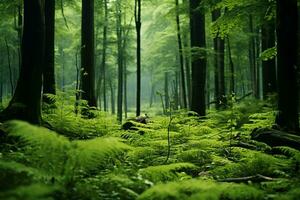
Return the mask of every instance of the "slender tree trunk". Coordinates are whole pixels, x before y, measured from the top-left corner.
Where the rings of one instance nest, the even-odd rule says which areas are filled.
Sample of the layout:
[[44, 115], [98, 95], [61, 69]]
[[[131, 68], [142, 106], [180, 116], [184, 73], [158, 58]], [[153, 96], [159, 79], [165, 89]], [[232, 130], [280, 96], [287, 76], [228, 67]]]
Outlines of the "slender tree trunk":
[[134, 11], [136, 29], [137, 41], [136, 57], [137, 65], [137, 80], [136, 107], [136, 116], [140, 116], [141, 110], [141, 24], [142, 26], [141, 19], [141, 0], [135, 0], [135, 13]]
[[115, 114], [115, 91], [113, 83], [111, 77], [109, 80], [110, 91], [111, 97], [111, 110], [112, 114]]
[[236, 92], [235, 89], [235, 72], [234, 65], [232, 57], [231, 48], [230, 39], [229, 41], [229, 36], [227, 36], [226, 39], [227, 39], [227, 43], [228, 57], [229, 61], [230, 75], [230, 93], [232, 94]]
[[64, 93], [65, 91], [65, 59], [63, 46], [62, 48], [61, 46], [57, 49], [59, 49], [60, 58], [61, 68], [61, 88]]
[[12, 73], [11, 58], [9, 46], [6, 37], [5, 40], [4, 38], [7, 52], [7, 60], [9, 72], [9, 76], [11, 91], [11, 96], [13, 96], [14, 90], [13, 77]]
[[[201, 116], [205, 116], [206, 112], [205, 97], [206, 70], [206, 55], [204, 52], [201, 57], [197, 56], [193, 56], [192, 63], [192, 93], [191, 106], [191, 110], [196, 112]], [[191, 48], [206, 48], [205, 33], [205, 15], [203, 11], [199, 11], [198, 6], [203, 1], [199, 0], [190, 0], [190, 17], [191, 39]]]
[[22, 63], [20, 75], [14, 95], [8, 106], [0, 115], [1, 121], [16, 119], [24, 120], [32, 123], [39, 124], [41, 123], [41, 100], [42, 78], [42, 74], [44, 62], [45, 32], [45, 18], [42, 0], [24, 0], [24, 29], [22, 43]]
[[104, 0], [104, 18], [103, 35], [103, 47], [102, 64], [102, 68], [103, 86], [103, 97], [104, 111], [107, 111], [107, 105], [106, 88], [106, 56], [107, 40], [108, 22], [108, 1], [106, 0]]
[[122, 17], [121, 4], [121, 0], [117, 0], [119, 1], [116, 1], [116, 31], [117, 35], [118, 55], [118, 88], [117, 113], [117, 117], [119, 122], [122, 122], [123, 108], [123, 79], [124, 75], [123, 64], [123, 45], [122, 41], [123, 37], [122, 24]]
[[[214, 39], [215, 60], [215, 72], [214, 76], [215, 84], [215, 91], [216, 109], [219, 109], [225, 106], [226, 102], [225, 83], [225, 64], [224, 60], [225, 43], [224, 39], [221, 38], [218, 33]], [[221, 15], [221, 11], [218, 9], [219, 10], [214, 10], [212, 14], [212, 21], [216, 21]]]
[[[276, 68], [275, 58], [264, 61], [262, 61], [263, 79], [263, 95], [264, 99], [266, 99], [268, 95], [277, 92]], [[267, 21], [262, 27], [262, 51], [275, 47], [275, 23], [272, 21]]]
[[[170, 106], [169, 101], [170, 103], [169, 92], [169, 76], [167, 72], [165, 72], [164, 77], [164, 92], [165, 110], [167, 113], [167, 109], [168, 110]], [[165, 112], [164, 114], [166, 114]]]
[[278, 53], [277, 57], [278, 69], [277, 73], [278, 81], [278, 114], [276, 119], [276, 123], [280, 126], [285, 128], [289, 130], [299, 130], [298, 101], [297, 76], [297, 28], [298, 24], [297, 19], [297, 0], [277, 0], [277, 47]]
[[[45, 61], [43, 75], [43, 93], [46, 94], [51, 94], [55, 95], [56, 94], [55, 81], [55, 69], [54, 64], [55, 54], [54, 50], [55, 46], [55, 40], [54, 42], [55, 36], [55, 1], [51, 0], [45, 0], [45, 17], [45, 25], [46, 29], [45, 38], [46, 36], [45, 45]], [[44, 102], [49, 103], [54, 103], [51, 99], [46, 96], [43, 96], [43, 98]]]
[[180, 70], [181, 82], [181, 87], [182, 95], [181, 99], [183, 100], [183, 108], [187, 108], [187, 103], [186, 88], [185, 79], [184, 64], [183, 49], [182, 41], [181, 36], [180, 18], [179, 13], [179, 0], [175, 0], [176, 12], [176, 17], [177, 33], [177, 37], [179, 53]]
[[[186, 52], [185, 50], [184, 54], [185, 58], [185, 68], [186, 74], [185, 72], [186, 77], [187, 93], [187, 102], [189, 109], [191, 106], [191, 96], [192, 91], [191, 82], [191, 57], [187, 50]], [[183, 42], [184, 40], [183, 46], [187, 48], [188, 50], [191, 46], [190, 37], [190, 33], [188, 30], [184, 35]], [[187, 0], [183, 0], [182, 3], [186, 6], [188, 7], [188, 3], [189, 4]], [[188, 26], [190, 26], [190, 25], [189, 23]], [[189, 31], [190, 29], [190, 27], [189, 27]]]
[[82, 91], [83, 89], [82, 99], [87, 101], [89, 106], [92, 107], [97, 107], [97, 104], [95, 94], [95, 80], [94, 57], [94, 0], [82, 0], [82, 20], [81, 35], [82, 39], [81, 62], [82, 68], [84, 72], [83, 71], [82, 82]]
[[249, 15], [249, 29], [251, 36], [250, 34], [249, 43], [249, 60], [250, 64], [251, 80], [251, 86], [254, 96], [254, 97], [259, 98], [259, 92], [257, 91], [258, 85], [258, 81], [257, 72], [256, 51], [256, 45], [255, 38], [254, 33], [255, 35], [253, 24], [253, 19], [252, 15]]
[[21, 53], [21, 46], [22, 40], [23, 24], [22, 8], [22, 4], [21, 3], [17, 6], [18, 14], [17, 27], [16, 27], [18, 35], [19, 44], [17, 49], [18, 53], [18, 59], [19, 69], [19, 73], [20, 73], [22, 56]]

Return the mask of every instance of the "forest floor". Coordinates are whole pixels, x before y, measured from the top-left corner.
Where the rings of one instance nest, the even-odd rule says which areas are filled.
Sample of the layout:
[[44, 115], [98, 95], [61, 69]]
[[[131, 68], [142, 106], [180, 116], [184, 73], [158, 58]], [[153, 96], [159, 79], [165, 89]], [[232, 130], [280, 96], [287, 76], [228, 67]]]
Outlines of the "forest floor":
[[56, 132], [40, 127], [36, 127], [20, 121], [7, 122], [1, 125], [0, 182], [0, 199], [20, 199], [24, 200], [41, 199], [91, 199], [186, 200], [207, 200], [228, 199], [232, 200], [283, 199], [299, 199], [300, 195], [300, 151], [287, 147], [277, 147], [273, 148], [264, 143], [251, 140], [251, 132], [256, 128], [271, 127], [274, 120], [275, 113], [269, 104], [262, 102], [253, 102], [252, 100], [234, 104], [225, 111], [210, 111], [205, 118], [200, 119], [183, 111], [174, 111], [168, 116], [159, 116], [151, 115], [147, 124], [132, 122], [135, 126], [134, 130], [122, 130], [113, 117], [106, 113], [95, 111], [96, 119], [84, 119], [73, 114], [73, 107], [64, 105], [45, 112], [43, 117]]

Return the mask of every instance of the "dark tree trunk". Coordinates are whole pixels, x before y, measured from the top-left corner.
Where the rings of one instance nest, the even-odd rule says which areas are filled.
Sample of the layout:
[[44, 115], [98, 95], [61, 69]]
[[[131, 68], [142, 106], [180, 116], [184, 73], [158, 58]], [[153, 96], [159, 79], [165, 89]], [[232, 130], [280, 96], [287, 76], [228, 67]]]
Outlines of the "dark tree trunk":
[[[46, 30], [45, 35], [46, 39], [45, 40], [45, 61], [43, 75], [43, 93], [46, 94], [51, 94], [55, 95], [56, 94], [55, 81], [55, 70], [54, 66], [55, 53], [54, 51], [55, 45], [54, 41], [55, 37], [55, 1], [51, 0], [45, 0], [45, 26]], [[54, 103], [51, 99], [46, 96], [43, 96], [43, 98], [44, 102], [49, 103]]]
[[180, 69], [181, 83], [182, 98], [181, 98], [183, 101], [183, 108], [187, 108], [187, 101], [186, 90], [185, 79], [184, 64], [183, 49], [182, 45], [181, 32], [180, 22], [179, 11], [179, 1], [177, 0], [175, 0], [176, 12], [176, 17], [177, 33], [177, 37], [178, 43], [179, 53]]
[[114, 85], [110, 77], [109, 82], [110, 89], [111, 99], [111, 110], [112, 114], [115, 114], [115, 92]]
[[124, 75], [123, 64], [123, 45], [122, 41], [123, 37], [122, 24], [122, 19], [121, 4], [120, 0], [117, 0], [116, 5], [116, 32], [117, 36], [118, 54], [118, 88], [117, 113], [117, 117], [119, 122], [122, 122], [123, 108], [123, 79]]
[[[168, 110], [170, 106], [169, 101], [170, 103], [169, 94], [169, 76], [167, 72], [165, 72], [164, 77], [164, 92], [165, 110], [167, 113], [167, 109]], [[165, 112], [164, 114], [166, 114]]]
[[36, 124], [41, 124], [41, 100], [42, 78], [42, 74], [44, 62], [45, 32], [45, 18], [42, 0], [24, 0], [24, 29], [22, 41], [22, 62], [20, 75], [14, 95], [8, 106], [0, 115], [1, 121], [13, 119], [18, 119], [27, 121]]
[[230, 39], [229, 41], [229, 36], [226, 37], [227, 41], [227, 45], [228, 55], [229, 62], [230, 76], [230, 86], [229, 90], [230, 94], [234, 94], [235, 92], [235, 72], [234, 65], [232, 57], [231, 48]]
[[22, 3], [20, 3], [17, 7], [18, 17], [17, 24], [16, 28], [18, 35], [19, 45], [17, 50], [18, 52], [19, 69], [19, 73], [20, 72], [21, 66], [21, 56], [22, 58], [21, 51], [22, 36], [23, 28], [23, 22], [22, 7]]
[[[275, 58], [264, 61], [262, 61], [263, 81], [263, 95], [264, 99], [266, 99], [268, 95], [277, 92], [276, 68], [275, 60]], [[275, 25], [273, 21], [267, 21], [262, 27], [262, 51], [275, 47]]]
[[254, 96], [254, 97], [259, 98], [259, 92], [257, 91], [258, 85], [258, 81], [257, 72], [256, 51], [256, 43], [254, 33], [255, 35], [254, 29], [253, 18], [250, 14], [249, 16], [249, 31], [251, 35], [250, 34], [249, 43], [249, 60], [250, 66], [251, 82], [251, 86]]
[[277, 0], [277, 47], [278, 53], [277, 57], [278, 69], [277, 73], [278, 81], [278, 114], [276, 119], [276, 123], [280, 126], [289, 130], [299, 130], [298, 101], [297, 78], [297, 25], [298, 27], [297, 18], [297, 0]]
[[137, 82], [136, 101], [136, 116], [140, 116], [141, 110], [141, 24], [141, 0], [135, 0], [135, 14], [134, 12], [135, 18], [136, 31], [137, 39], [136, 60], [137, 62]]
[[[215, 82], [215, 93], [216, 109], [220, 109], [221, 108], [226, 104], [225, 83], [225, 65], [224, 60], [225, 43], [224, 39], [221, 38], [218, 33], [214, 39], [215, 60], [215, 72], [214, 76]], [[221, 14], [220, 10], [214, 10], [212, 14], [212, 20], [215, 21], [221, 16]]]
[[82, 82], [82, 88], [83, 92], [82, 95], [82, 99], [87, 101], [89, 106], [92, 107], [96, 107], [97, 105], [95, 94], [95, 80], [94, 57], [94, 0], [82, 0], [82, 21], [81, 34], [82, 40], [81, 61], [81, 65], [84, 72], [83, 71]]
[[104, 111], [107, 111], [107, 105], [106, 88], [106, 55], [107, 41], [108, 17], [108, 4], [107, 0], [104, 0], [104, 20], [103, 35], [103, 46], [102, 63], [102, 68], [103, 86], [103, 97]]
[[11, 96], [13, 96], [14, 91], [13, 76], [12, 72], [11, 59], [10, 51], [8, 43], [6, 37], [5, 40], [4, 38], [7, 52], [7, 60], [9, 72], [9, 76], [11, 91]]
[[[206, 112], [205, 95], [206, 71], [206, 55], [203, 51], [203, 55], [201, 57], [197, 56], [193, 56], [192, 63], [192, 91], [191, 106], [191, 110], [197, 113], [201, 116], [205, 116]], [[190, 18], [191, 40], [191, 48], [206, 48], [205, 33], [205, 14], [201, 11], [199, 11], [198, 7], [202, 0], [190, 0]]]

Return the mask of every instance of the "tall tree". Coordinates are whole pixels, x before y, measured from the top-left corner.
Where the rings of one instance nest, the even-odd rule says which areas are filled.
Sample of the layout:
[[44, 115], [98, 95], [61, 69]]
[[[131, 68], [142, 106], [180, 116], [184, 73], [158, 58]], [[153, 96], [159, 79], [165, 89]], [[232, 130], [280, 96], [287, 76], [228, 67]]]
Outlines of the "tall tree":
[[277, 58], [278, 68], [277, 72], [278, 82], [278, 114], [276, 118], [276, 123], [280, 126], [285, 128], [289, 130], [295, 130], [299, 129], [298, 102], [297, 77], [297, 28], [298, 24], [297, 15], [297, 0], [277, 0], [277, 49], [278, 53]]
[[136, 58], [137, 66], [137, 75], [136, 102], [136, 116], [140, 116], [141, 110], [141, 24], [142, 26], [141, 19], [141, 0], [135, 0], [135, 12], [134, 10], [135, 21], [137, 40]]
[[[55, 1], [51, 0], [45, 0], [45, 17], [45, 29], [46, 29], [45, 36], [46, 37], [45, 42], [45, 61], [43, 75], [43, 93], [46, 94], [46, 93], [51, 94], [56, 94], [55, 81], [55, 73], [54, 62], [55, 54], [54, 50], [55, 44], [54, 40], [55, 38]], [[46, 97], [48, 96], [43, 96], [43, 98], [44, 102], [49, 103], [54, 103], [52, 102], [51, 102], [51, 98]]]
[[[193, 51], [192, 66], [192, 91], [191, 106], [191, 110], [197, 112], [201, 116], [205, 116], [206, 112], [205, 86], [206, 80], [206, 56], [203, 50], [206, 47], [205, 34], [205, 15], [202, 9], [199, 9], [199, 6], [202, 1], [200, 0], [190, 0], [190, 18], [191, 40], [191, 47]], [[198, 55], [200, 50], [202, 50], [200, 53], [202, 55]]]
[[256, 60], [257, 51], [256, 46], [256, 40], [254, 28], [253, 16], [251, 15], [249, 15], [249, 30], [250, 34], [249, 41], [249, 59], [251, 78], [251, 87], [253, 91], [254, 96], [257, 98], [259, 98], [259, 91], [257, 90], [259, 86], [258, 82], [258, 78], [259, 78], [257, 75], [258, 68]]
[[103, 1], [104, 5], [104, 18], [103, 35], [103, 42], [102, 59], [102, 69], [103, 87], [103, 97], [104, 111], [107, 111], [107, 105], [106, 88], [106, 55], [107, 41], [108, 23], [108, 0], [105, 0]]
[[[225, 66], [224, 59], [225, 43], [224, 39], [221, 38], [218, 30], [217, 34], [214, 39], [213, 44], [214, 42], [215, 58], [215, 69], [214, 73], [215, 85], [215, 91], [216, 109], [220, 109], [222, 107], [226, 104], [225, 89]], [[212, 21], [216, 21], [221, 15], [221, 13], [220, 9], [217, 9], [212, 12]]]
[[[277, 89], [276, 70], [276, 65], [275, 60], [273, 57], [272, 59], [264, 60], [262, 61], [263, 81], [263, 97], [266, 98], [268, 94], [276, 93]], [[275, 25], [274, 21], [266, 21], [262, 26], [262, 30], [261, 34], [262, 40], [262, 51], [268, 50], [269, 49], [275, 47]]]
[[176, 18], [177, 34], [177, 38], [179, 53], [180, 68], [181, 84], [182, 97], [181, 98], [183, 102], [183, 108], [187, 108], [187, 101], [186, 90], [185, 79], [184, 64], [183, 47], [182, 43], [181, 30], [180, 24], [179, 7], [179, 1], [177, 0], [175, 0], [176, 14]]
[[117, 37], [118, 57], [118, 86], [117, 105], [117, 117], [119, 122], [122, 122], [123, 108], [123, 79], [124, 77], [123, 72], [124, 74], [123, 65], [123, 43], [122, 38], [123, 40], [122, 21], [122, 15], [121, 0], [117, 0], [116, 3], [116, 29]]
[[41, 100], [42, 78], [42, 74], [44, 62], [45, 34], [45, 20], [43, 0], [24, 0], [24, 26], [22, 42], [22, 61], [20, 74], [14, 95], [8, 106], [0, 115], [1, 122], [2, 121], [13, 119], [20, 119], [36, 124], [41, 124]]
[[81, 52], [81, 65], [83, 70], [82, 77], [82, 88], [83, 92], [82, 95], [82, 99], [87, 101], [89, 106], [96, 107], [97, 105], [95, 94], [95, 79], [94, 56], [94, 4], [94, 0], [82, 0], [82, 15], [81, 38], [82, 47]]

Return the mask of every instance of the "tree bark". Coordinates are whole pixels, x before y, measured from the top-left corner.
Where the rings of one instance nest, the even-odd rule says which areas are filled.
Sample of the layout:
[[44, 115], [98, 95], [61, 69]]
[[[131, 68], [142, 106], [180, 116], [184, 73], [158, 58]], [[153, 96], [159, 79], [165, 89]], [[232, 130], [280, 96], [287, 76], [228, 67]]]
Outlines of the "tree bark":
[[106, 88], [106, 56], [107, 40], [108, 22], [108, 4], [107, 0], [104, 0], [104, 19], [103, 36], [103, 45], [102, 62], [102, 69], [103, 87], [103, 97], [104, 111], [107, 111], [107, 105]]
[[137, 82], [136, 101], [136, 115], [137, 117], [140, 116], [141, 110], [141, 24], [142, 26], [141, 19], [141, 0], [135, 0], [135, 10], [134, 12], [136, 29], [137, 41], [136, 57], [137, 63]]
[[[167, 72], [165, 72], [164, 79], [164, 93], [165, 109], [166, 113], [167, 111], [170, 107], [169, 101], [170, 103], [169, 94], [169, 76]], [[165, 112], [164, 114], [166, 114]]]
[[235, 72], [234, 65], [232, 57], [231, 48], [230, 39], [229, 41], [229, 36], [226, 37], [227, 41], [228, 57], [229, 61], [230, 75], [230, 89], [229, 89], [231, 94], [234, 94], [235, 92]]
[[256, 51], [256, 43], [254, 33], [255, 35], [254, 28], [253, 19], [252, 15], [249, 15], [249, 31], [251, 35], [250, 34], [249, 41], [249, 62], [250, 66], [251, 82], [251, 87], [253, 91], [254, 97], [258, 99], [259, 97], [259, 92], [257, 91], [258, 85], [258, 81], [257, 72]]
[[[214, 39], [215, 60], [215, 72], [214, 76], [215, 82], [215, 91], [216, 109], [219, 109], [225, 106], [226, 104], [225, 81], [225, 64], [224, 60], [225, 43], [224, 39], [221, 38], [218, 33]], [[218, 10], [214, 10], [212, 13], [212, 21], [216, 21], [221, 15], [221, 12], [219, 8]]]
[[180, 21], [179, 10], [179, 0], [175, 0], [176, 12], [176, 18], [177, 34], [177, 38], [179, 54], [180, 68], [181, 84], [182, 98], [181, 98], [183, 101], [183, 108], [187, 108], [187, 103], [186, 88], [185, 79], [184, 64], [183, 49], [181, 33]]
[[[45, 61], [43, 75], [43, 93], [46, 94], [51, 94], [55, 95], [56, 94], [55, 81], [55, 69], [54, 64], [55, 54], [54, 50], [55, 46], [55, 40], [54, 42], [55, 36], [55, 1], [51, 0], [45, 0], [45, 31], [46, 29], [45, 35], [46, 39], [45, 40]], [[47, 103], [54, 103], [52, 99], [45, 96], [43, 96], [43, 101]]]
[[117, 36], [118, 56], [118, 87], [117, 114], [117, 118], [120, 123], [122, 122], [123, 108], [123, 81], [124, 75], [123, 64], [123, 45], [122, 38], [123, 40], [122, 21], [121, 1], [122, 0], [117, 0], [116, 3], [116, 32]]
[[82, 0], [82, 21], [81, 34], [82, 40], [81, 61], [81, 65], [84, 72], [83, 71], [82, 82], [82, 91], [83, 89], [82, 99], [87, 101], [89, 106], [92, 107], [97, 107], [97, 104], [95, 94], [95, 80], [94, 57], [94, 0]]
[[[201, 56], [197, 55], [192, 57], [192, 91], [191, 106], [191, 110], [197, 113], [201, 116], [205, 116], [206, 112], [205, 95], [206, 71], [206, 55], [204, 52]], [[191, 40], [191, 48], [206, 48], [205, 33], [205, 15], [201, 10], [200, 12], [198, 8], [202, 0], [190, 0], [190, 18]]]
[[41, 123], [41, 100], [42, 78], [42, 74], [44, 62], [45, 36], [45, 20], [43, 0], [24, 0], [24, 29], [22, 41], [22, 62], [20, 75], [14, 95], [8, 106], [0, 115], [1, 121], [4, 121], [14, 119], [18, 119], [30, 122], [30, 123], [39, 124]]
[[297, 18], [297, 0], [277, 0], [277, 49], [278, 53], [277, 58], [278, 68], [277, 72], [278, 82], [278, 114], [276, 119], [276, 123], [280, 126], [289, 130], [299, 130], [298, 101], [297, 76], [297, 25], [298, 27]]
[[11, 91], [11, 95], [13, 96], [14, 91], [13, 76], [12, 72], [11, 59], [10, 51], [8, 43], [6, 37], [5, 40], [4, 38], [7, 52], [7, 60], [9, 72], [9, 76]]
[[[276, 92], [277, 90], [276, 69], [276, 67], [275, 58], [274, 58], [263, 61], [262, 61], [263, 81], [263, 98], [266, 99], [268, 95]], [[276, 47], [275, 46], [275, 23], [272, 21], [268, 21], [263, 24], [262, 29], [262, 34], [261, 32], [262, 38], [262, 52], [270, 48]]]

